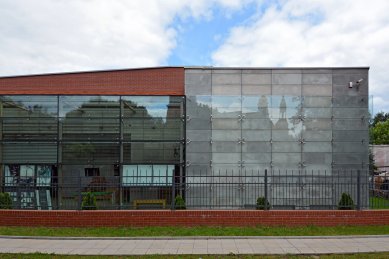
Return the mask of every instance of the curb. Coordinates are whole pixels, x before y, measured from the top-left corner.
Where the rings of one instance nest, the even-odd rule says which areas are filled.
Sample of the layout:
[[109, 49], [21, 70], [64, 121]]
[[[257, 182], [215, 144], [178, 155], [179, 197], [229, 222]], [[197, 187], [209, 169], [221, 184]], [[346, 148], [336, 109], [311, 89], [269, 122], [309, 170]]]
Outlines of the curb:
[[364, 238], [388, 238], [389, 235], [353, 235], [331, 236], [169, 236], [157, 237], [159, 236], [151, 237], [69, 237], [47, 236], [8, 236], [0, 235], [0, 239], [25, 239], [48, 240], [202, 240], [225, 239], [282, 239], [341, 239]]

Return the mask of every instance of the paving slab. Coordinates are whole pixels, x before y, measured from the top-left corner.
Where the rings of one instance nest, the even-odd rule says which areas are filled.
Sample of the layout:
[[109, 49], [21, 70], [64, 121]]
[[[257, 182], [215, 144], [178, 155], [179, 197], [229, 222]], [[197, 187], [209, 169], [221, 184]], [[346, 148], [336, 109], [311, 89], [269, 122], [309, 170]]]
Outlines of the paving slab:
[[179, 237], [125, 238], [92, 238], [28, 237], [0, 236], [0, 253], [31, 253], [38, 252], [45, 253], [81, 255], [139, 255], [162, 254], [166, 255], [171, 254], [246, 254], [328, 254], [380, 252], [389, 252], [389, 235], [381, 235], [379, 236], [352, 236], [328, 237], [324, 236], [320, 237], [200, 237]]

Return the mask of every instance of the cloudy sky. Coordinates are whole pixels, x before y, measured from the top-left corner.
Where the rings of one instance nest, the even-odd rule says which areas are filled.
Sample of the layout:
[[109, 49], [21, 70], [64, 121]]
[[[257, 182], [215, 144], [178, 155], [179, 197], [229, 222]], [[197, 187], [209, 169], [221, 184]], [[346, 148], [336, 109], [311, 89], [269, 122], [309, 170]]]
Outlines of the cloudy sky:
[[0, 0], [0, 76], [54, 72], [77, 71], [170, 65], [245, 66], [267, 67], [304, 66], [370, 66], [370, 94], [373, 95], [374, 112], [383, 111], [389, 112], [389, 17], [389, 0], [281, 0], [277, 1], [251, 0], [119, 0], [111, 1], [97, 0]]

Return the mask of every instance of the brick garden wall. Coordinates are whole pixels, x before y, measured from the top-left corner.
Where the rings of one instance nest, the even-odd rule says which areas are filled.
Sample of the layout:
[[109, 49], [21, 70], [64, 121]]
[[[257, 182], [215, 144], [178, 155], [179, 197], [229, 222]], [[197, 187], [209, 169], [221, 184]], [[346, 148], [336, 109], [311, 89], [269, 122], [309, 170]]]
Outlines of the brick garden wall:
[[156, 210], [116, 211], [45, 211], [11, 210], [0, 210], [0, 226], [33, 226], [68, 227], [128, 226], [225, 226], [255, 226], [259, 225], [270, 226], [298, 226], [309, 225], [326, 226], [349, 225], [385, 225], [389, 224], [389, 210], [346, 211], [258, 211], [254, 210], [250, 211], [197, 210], [172, 211], [168, 210]]

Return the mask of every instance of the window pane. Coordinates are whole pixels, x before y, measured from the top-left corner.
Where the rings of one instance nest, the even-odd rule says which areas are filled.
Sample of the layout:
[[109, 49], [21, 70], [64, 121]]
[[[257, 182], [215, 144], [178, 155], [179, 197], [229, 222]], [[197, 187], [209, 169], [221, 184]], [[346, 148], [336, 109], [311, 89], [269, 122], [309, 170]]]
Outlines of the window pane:
[[105, 141], [109, 140], [114, 141], [118, 141], [119, 137], [119, 132], [120, 122], [118, 118], [87, 118], [89, 119], [81, 118], [76, 118], [70, 117], [68, 118], [64, 118], [61, 123], [62, 127], [62, 140], [66, 141], [67, 140], [71, 141], [78, 140], [82, 141], [84, 140]]
[[124, 143], [123, 159], [125, 163], [179, 163], [180, 159], [180, 151], [183, 145], [179, 143], [172, 143], [150, 142], [135, 142], [133, 143]]
[[100, 164], [119, 164], [119, 143], [93, 143], [85, 142], [81, 143], [73, 142], [71, 143], [62, 143], [62, 162], [65, 164], [87, 164], [91, 165]]
[[10, 142], [8, 143], [3, 143], [3, 150], [2, 154], [4, 163], [21, 164], [37, 163], [48, 164], [57, 162], [57, 143], [29, 142]]
[[169, 118], [139, 118], [123, 119], [123, 136], [125, 141], [138, 140], [156, 140], [165, 141], [180, 140], [182, 133], [181, 133], [183, 125], [182, 119], [177, 119], [167, 117]]
[[3, 113], [2, 111], [2, 117], [57, 117], [57, 107], [58, 105], [57, 100], [57, 96], [44, 96], [40, 95], [32, 96], [24, 96], [4, 96], [0, 97]]
[[126, 117], [152, 118], [171, 117], [180, 117], [181, 113], [181, 106], [183, 101], [183, 97], [157, 96], [122, 96], [123, 110], [123, 116]]
[[137, 185], [137, 165], [123, 165], [123, 182], [122, 180], [123, 186]]
[[52, 170], [51, 166], [37, 166], [37, 186], [50, 186], [51, 184], [51, 180]]
[[[153, 165], [153, 185], [165, 185], [167, 182], [167, 178], [169, 178], [167, 167], [169, 167], [166, 165]], [[171, 179], [171, 176], [170, 177]]]
[[120, 113], [120, 109], [119, 96], [60, 96], [59, 103], [59, 117], [77, 117], [81, 118], [98, 117], [119, 117]]
[[152, 178], [152, 165], [138, 165], [138, 185], [151, 185], [153, 179]]
[[21, 118], [3, 118], [2, 122], [3, 124], [3, 140], [50, 140], [52, 141], [57, 139], [57, 119], [53, 117], [52, 118], [44, 117], [25, 117]]

